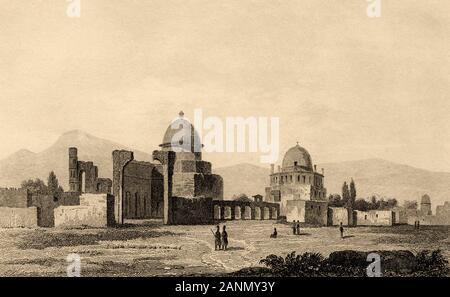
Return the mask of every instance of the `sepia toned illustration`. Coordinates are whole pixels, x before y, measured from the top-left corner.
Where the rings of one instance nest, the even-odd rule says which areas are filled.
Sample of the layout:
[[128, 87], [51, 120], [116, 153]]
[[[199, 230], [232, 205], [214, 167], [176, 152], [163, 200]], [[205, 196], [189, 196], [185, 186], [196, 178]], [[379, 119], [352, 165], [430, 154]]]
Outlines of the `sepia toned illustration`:
[[[0, 50], [0, 136], [0, 276], [9, 277], [290, 277], [450, 277], [450, 100], [450, 42], [449, 4], [443, 2], [364, 0], [330, 2], [324, 0], [264, 1], [111, 1], [105, 0], [1, 1]], [[196, 291], [184, 283], [179, 291]]]

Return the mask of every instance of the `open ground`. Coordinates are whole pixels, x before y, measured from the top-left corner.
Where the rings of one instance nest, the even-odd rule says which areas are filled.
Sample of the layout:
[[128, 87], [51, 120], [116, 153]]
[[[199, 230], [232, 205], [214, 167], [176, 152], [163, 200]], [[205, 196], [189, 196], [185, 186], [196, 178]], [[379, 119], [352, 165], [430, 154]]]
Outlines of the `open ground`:
[[[246, 267], [261, 266], [258, 261], [270, 254], [285, 255], [290, 252], [318, 252], [327, 257], [331, 252], [341, 250], [358, 250], [362, 251], [383, 250], [408, 250], [415, 252], [425, 249], [441, 249], [445, 257], [450, 261], [450, 226], [422, 226], [420, 230], [414, 230], [413, 226], [377, 227], [367, 227], [345, 228], [345, 238], [341, 240], [338, 228], [334, 227], [310, 228], [301, 228], [301, 235], [293, 235], [290, 225], [268, 221], [232, 221], [220, 224], [226, 224], [229, 235], [229, 251], [214, 251], [214, 237], [211, 232], [216, 225], [174, 226], [166, 226], [158, 221], [133, 221], [120, 228], [98, 229], [0, 229], [0, 276], [65, 276], [68, 264], [66, 259], [69, 254], [76, 253], [81, 256], [81, 276], [171, 276], [230, 273]], [[275, 226], [278, 231], [278, 238], [274, 239], [269, 238]]]

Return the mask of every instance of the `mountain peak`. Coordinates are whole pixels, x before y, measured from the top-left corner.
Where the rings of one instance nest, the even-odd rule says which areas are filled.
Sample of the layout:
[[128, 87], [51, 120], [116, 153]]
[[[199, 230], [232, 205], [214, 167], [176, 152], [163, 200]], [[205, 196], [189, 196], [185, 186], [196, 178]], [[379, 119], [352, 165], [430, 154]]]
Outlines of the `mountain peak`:
[[66, 132], [61, 135], [61, 137], [91, 137], [91, 135], [84, 131], [77, 129], [73, 130], [71, 130]]

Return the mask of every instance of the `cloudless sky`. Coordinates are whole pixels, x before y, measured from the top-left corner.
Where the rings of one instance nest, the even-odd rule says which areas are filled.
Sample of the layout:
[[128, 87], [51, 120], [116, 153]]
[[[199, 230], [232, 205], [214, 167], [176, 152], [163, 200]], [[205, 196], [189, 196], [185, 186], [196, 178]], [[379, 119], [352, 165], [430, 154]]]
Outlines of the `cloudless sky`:
[[[0, 159], [22, 148], [38, 152], [48, 147], [65, 131], [77, 129], [148, 152], [157, 148], [170, 121], [182, 110], [191, 118], [195, 108], [202, 108], [204, 116], [267, 116], [279, 117], [281, 128], [280, 142], [282, 152], [298, 142], [310, 151], [315, 163], [371, 158], [381, 158], [431, 170], [450, 171], [450, 34], [449, 1], [411, 0], [382, 1], [382, 14], [380, 18], [369, 18], [366, 14], [367, 1], [293, 0], [176, 0], [125, 1], [121, 0], [82, 0], [81, 18], [67, 18], [65, 0], [40, 1], [36, 0], [0, 0]], [[242, 153], [238, 154], [209, 154], [205, 157], [217, 167], [243, 162], [258, 164], [259, 154]]]

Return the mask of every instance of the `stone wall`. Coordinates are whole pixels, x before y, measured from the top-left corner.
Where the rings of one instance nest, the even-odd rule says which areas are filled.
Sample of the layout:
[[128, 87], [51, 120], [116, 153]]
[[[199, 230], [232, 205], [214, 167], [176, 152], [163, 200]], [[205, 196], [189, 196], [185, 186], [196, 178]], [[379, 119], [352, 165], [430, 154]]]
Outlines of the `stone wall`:
[[98, 178], [98, 167], [94, 165], [93, 161], [78, 161], [78, 149], [72, 146], [69, 150], [69, 192], [82, 193], [80, 192], [89, 193], [111, 193], [112, 181], [107, 178]]
[[138, 219], [161, 218], [163, 217], [163, 186], [162, 165], [158, 165], [147, 162], [130, 161], [124, 168], [123, 174], [124, 212], [125, 219]]
[[408, 222], [408, 214], [407, 210], [403, 207], [395, 207], [392, 211], [394, 212], [395, 222], [395, 224], [407, 224]]
[[37, 207], [21, 208], [0, 207], [0, 228], [17, 228], [22, 227], [31, 228], [35, 228], [38, 226], [37, 215]]
[[345, 226], [349, 225], [348, 224], [348, 211], [346, 208], [340, 207], [329, 207], [328, 210], [328, 220], [327, 225], [332, 226], [338, 226], [342, 223]]
[[67, 192], [62, 194], [62, 195], [59, 199], [55, 199], [52, 195], [32, 195], [31, 201], [31, 205], [37, 207], [38, 226], [43, 227], [55, 227], [54, 218], [54, 209], [60, 206], [75, 206], [80, 204], [80, 198], [79, 194]]
[[286, 204], [286, 220], [289, 222], [298, 221], [303, 223], [315, 225], [325, 226], [327, 225], [328, 211], [327, 209], [328, 203], [324, 201], [308, 200], [288, 200]]
[[172, 219], [172, 224], [179, 225], [209, 224], [213, 222], [213, 200], [210, 198], [193, 198], [171, 197], [172, 202], [171, 204], [172, 206], [170, 210]]
[[107, 194], [83, 194], [80, 198], [80, 206], [59, 206], [54, 210], [55, 224], [56, 227], [76, 228], [77, 227], [88, 227], [101, 228], [115, 225], [114, 212], [114, 196]]
[[364, 211], [360, 211], [356, 210], [354, 212], [356, 216], [356, 226], [392, 226], [395, 222], [395, 217], [393, 211], [389, 210], [378, 210]]

